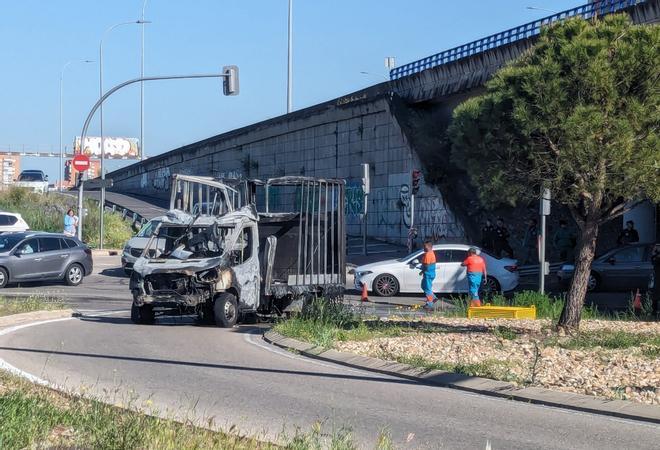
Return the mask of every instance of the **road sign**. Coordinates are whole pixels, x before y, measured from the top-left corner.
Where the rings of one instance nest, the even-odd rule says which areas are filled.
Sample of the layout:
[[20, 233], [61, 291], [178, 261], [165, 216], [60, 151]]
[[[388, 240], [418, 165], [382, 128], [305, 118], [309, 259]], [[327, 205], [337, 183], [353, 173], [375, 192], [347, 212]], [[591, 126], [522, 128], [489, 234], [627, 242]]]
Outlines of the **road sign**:
[[90, 160], [88, 156], [81, 154], [79, 154], [73, 157], [72, 164], [73, 166], [76, 171], [81, 172], [87, 171], [90, 167]]

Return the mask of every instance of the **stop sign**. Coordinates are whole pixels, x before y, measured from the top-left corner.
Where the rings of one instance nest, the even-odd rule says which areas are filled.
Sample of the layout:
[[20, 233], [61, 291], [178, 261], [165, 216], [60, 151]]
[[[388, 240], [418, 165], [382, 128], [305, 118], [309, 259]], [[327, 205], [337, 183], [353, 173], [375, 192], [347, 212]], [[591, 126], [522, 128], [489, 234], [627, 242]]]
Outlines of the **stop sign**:
[[76, 171], [81, 172], [88, 170], [90, 167], [90, 160], [88, 156], [81, 154], [79, 154], [74, 156], [72, 163], [73, 167]]

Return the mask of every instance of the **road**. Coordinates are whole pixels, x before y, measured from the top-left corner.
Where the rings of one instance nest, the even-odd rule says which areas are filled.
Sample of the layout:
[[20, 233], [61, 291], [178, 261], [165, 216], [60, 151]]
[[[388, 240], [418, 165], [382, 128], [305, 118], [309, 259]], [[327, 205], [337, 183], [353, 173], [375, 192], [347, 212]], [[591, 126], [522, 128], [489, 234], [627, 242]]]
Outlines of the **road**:
[[494, 449], [565, 448], [655, 448], [660, 437], [660, 429], [651, 425], [497, 399], [438, 387], [426, 386], [410, 381], [314, 361], [271, 347], [262, 341], [260, 327], [240, 327], [231, 330], [196, 326], [189, 320], [160, 321], [156, 326], [134, 326], [125, 313], [111, 316], [79, 318], [48, 323], [0, 336], [0, 357], [15, 367], [66, 388], [81, 390], [103, 397], [112, 402], [140, 406], [146, 403], [170, 415], [203, 421], [212, 417], [215, 424], [225, 429], [235, 425], [242, 431], [271, 439], [285, 429], [290, 435], [296, 426], [308, 431], [316, 420], [325, 421], [328, 428], [350, 427], [358, 441], [367, 447], [372, 447], [382, 429], [387, 429], [398, 448], [484, 448], [488, 439]]
[[488, 439], [493, 448], [654, 448], [660, 438], [660, 429], [651, 425], [515, 402], [419, 384], [407, 380], [310, 360], [270, 346], [260, 338], [266, 325], [237, 327], [231, 330], [197, 326], [190, 318], [160, 318], [156, 326], [137, 326], [129, 321], [130, 296], [116, 256], [96, 257], [95, 272], [78, 287], [34, 284], [6, 289], [5, 294], [32, 292], [66, 297], [84, 316], [20, 329], [0, 336], [0, 357], [12, 366], [57, 385], [95, 395], [114, 403], [153, 407], [167, 416], [192, 419], [207, 423], [209, 418], [224, 430], [236, 425], [240, 431], [272, 439], [285, 429], [291, 436], [296, 426], [308, 431], [316, 420], [326, 421], [326, 428], [348, 427], [366, 448], [372, 448], [381, 430], [388, 430], [398, 448], [484, 448]]

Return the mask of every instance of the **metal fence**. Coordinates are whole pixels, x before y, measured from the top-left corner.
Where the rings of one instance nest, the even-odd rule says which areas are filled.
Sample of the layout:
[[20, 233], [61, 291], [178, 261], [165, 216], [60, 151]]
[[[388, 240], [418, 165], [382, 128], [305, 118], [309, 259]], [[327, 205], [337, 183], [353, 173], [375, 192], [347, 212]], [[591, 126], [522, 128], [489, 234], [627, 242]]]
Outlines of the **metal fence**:
[[586, 19], [618, 12], [639, 4], [646, 3], [647, 0], [601, 0], [571, 9], [507, 30], [477, 40], [395, 68], [390, 71], [390, 79], [395, 80], [435, 67], [459, 60], [479, 53], [515, 42], [539, 35], [542, 27], [572, 17], [582, 17]]

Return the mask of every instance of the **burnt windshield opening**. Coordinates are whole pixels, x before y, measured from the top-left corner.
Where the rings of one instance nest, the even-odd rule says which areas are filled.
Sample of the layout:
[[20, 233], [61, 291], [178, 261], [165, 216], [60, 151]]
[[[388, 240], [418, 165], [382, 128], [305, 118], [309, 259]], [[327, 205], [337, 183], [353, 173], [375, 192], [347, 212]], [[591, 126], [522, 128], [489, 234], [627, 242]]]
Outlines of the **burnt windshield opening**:
[[155, 231], [145, 251], [145, 257], [152, 259], [179, 259], [184, 260], [192, 258], [212, 258], [222, 256], [224, 252], [225, 242], [231, 228], [221, 227], [217, 223], [205, 224], [194, 224], [190, 225], [162, 223]]

